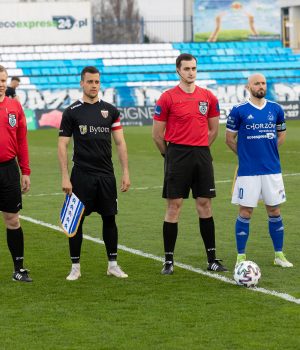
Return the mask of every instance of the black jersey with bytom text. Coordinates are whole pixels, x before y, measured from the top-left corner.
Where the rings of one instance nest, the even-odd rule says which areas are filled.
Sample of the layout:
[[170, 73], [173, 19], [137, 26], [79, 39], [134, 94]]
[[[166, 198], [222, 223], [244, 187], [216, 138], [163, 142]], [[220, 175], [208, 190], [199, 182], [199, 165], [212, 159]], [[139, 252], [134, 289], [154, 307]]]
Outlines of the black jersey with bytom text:
[[120, 114], [117, 108], [110, 104], [101, 100], [91, 104], [78, 100], [67, 108], [63, 114], [59, 132], [59, 136], [69, 137], [73, 136], [74, 147], [73, 152], [73, 159], [74, 165], [86, 170], [100, 174], [105, 176], [109, 176], [113, 175], [112, 153], [111, 140], [111, 132], [122, 128], [120, 121]]

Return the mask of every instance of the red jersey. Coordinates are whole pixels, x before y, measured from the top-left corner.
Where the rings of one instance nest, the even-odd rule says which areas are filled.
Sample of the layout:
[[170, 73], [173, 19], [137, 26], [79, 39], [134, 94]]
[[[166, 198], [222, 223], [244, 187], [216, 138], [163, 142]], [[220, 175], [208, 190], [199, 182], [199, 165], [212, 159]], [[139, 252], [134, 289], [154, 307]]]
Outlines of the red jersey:
[[193, 146], [208, 146], [208, 118], [219, 117], [220, 114], [218, 100], [210, 91], [196, 86], [193, 93], [186, 93], [178, 86], [177, 86], [163, 93], [157, 102], [155, 109], [154, 120], [166, 122], [165, 141], [178, 144]]
[[0, 104], [0, 163], [5, 162], [17, 157], [19, 166], [23, 175], [30, 175], [29, 160], [27, 137], [27, 129], [26, 120], [23, 109], [17, 100], [6, 97], [4, 99]]

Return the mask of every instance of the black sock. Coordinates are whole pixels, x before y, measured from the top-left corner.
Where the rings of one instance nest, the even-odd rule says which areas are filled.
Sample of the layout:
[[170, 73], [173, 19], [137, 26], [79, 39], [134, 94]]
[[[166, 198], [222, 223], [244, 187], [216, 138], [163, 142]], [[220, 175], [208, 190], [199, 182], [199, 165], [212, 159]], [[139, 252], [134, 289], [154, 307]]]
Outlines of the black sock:
[[103, 240], [105, 244], [107, 255], [109, 261], [116, 261], [117, 259], [117, 255], [118, 235], [118, 231], [117, 226], [115, 220], [115, 215], [110, 215], [112, 216], [102, 216], [103, 224]]
[[7, 243], [13, 260], [14, 266], [15, 271], [18, 271], [23, 268], [24, 250], [24, 245], [23, 232], [21, 227], [17, 228], [19, 229], [8, 229], [7, 227]]
[[209, 217], [211, 218], [199, 218], [199, 220], [200, 232], [205, 246], [207, 257], [208, 263], [212, 262], [216, 259], [215, 250], [216, 252], [215, 237], [215, 229], [213, 217]]
[[80, 258], [82, 242], [83, 236], [82, 227], [84, 219], [85, 218], [83, 218], [80, 223], [78, 228], [77, 231], [76, 235], [70, 238], [69, 239], [69, 248], [70, 256], [72, 263], [72, 264], [81, 262], [80, 261]]
[[171, 261], [173, 264], [174, 258], [174, 252], [178, 231], [178, 223], [172, 223], [164, 221], [163, 226], [163, 233], [164, 245], [165, 257], [165, 261]]

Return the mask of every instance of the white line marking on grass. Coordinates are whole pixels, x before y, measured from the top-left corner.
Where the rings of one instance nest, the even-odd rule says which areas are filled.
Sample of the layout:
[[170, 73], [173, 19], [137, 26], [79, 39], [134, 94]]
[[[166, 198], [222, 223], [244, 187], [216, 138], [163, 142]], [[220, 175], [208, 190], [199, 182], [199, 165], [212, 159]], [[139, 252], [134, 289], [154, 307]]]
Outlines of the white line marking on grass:
[[283, 174], [283, 177], [297, 176], [299, 176], [300, 174], [300, 173], [292, 173], [290, 174]]
[[[235, 281], [225, 276], [213, 273], [185, 264], [179, 262], [175, 262], [174, 265], [183, 269], [203, 275], [212, 278], [231, 284], [236, 285]], [[252, 291], [274, 296], [296, 304], [300, 304], [300, 300], [288, 294], [270, 290], [263, 288], [257, 287], [248, 289]], [[135, 255], [154, 260], [162, 262], [164, 261], [164, 259], [155, 255], [148, 253], [146, 253], [140, 250], [130, 248], [123, 245], [118, 245], [118, 249]], [[52, 229], [63, 233], [63, 229], [58, 226], [38, 220], [26, 216], [20, 215], [21, 219], [32, 223]], [[105, 244], [102, 240], [84, 234], [83, 237], [85, 239], [94, 242], [98, 244]]]
[[[27, 194], [24, 196], [29, 197], [36, 197], [51, 196], [64, 195], [64, 193], [62, 192], [54, 192], [56, 193], [45, 194], [47, 193], [33, 194]], [[149, 187], [135, 187], [129, 189], [131, 190], [145, 190], [156, 189], [160, 189], [164, 186], [153, 186]], [[283, 177], [300, 176], [300, 173], [292, 173], [290, 174], [283, 174]], [[220, 183], [230, 183], [234, 180], [219, 180], [214, 182], [217, 184]]]
[[44, 193], [36, 194], [25, 194], [26, 197], [38, 197], [49, 196], [64, 195], [64, 193], [62, 192], [57, 193], [56, 191], [56, 193], [52, 193], [48, 194]]

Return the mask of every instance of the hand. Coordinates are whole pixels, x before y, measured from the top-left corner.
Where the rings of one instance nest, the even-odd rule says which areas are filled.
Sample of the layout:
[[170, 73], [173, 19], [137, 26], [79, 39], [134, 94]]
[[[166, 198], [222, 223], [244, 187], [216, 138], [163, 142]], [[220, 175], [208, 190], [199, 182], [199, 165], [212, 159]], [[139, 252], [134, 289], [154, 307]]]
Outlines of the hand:
[[121, 182], [121, 192], [126, 192], [128, 191], [130, 186], [130, 182], [129, 175], [127, 174], [123, 174]]
[[73, 194], [72, 193], [72, 186], [71, 182], [69, 178], [63, 178], [62, 181], [62, 191], [69, 195]]
[[21, 178], [21, 192], [24, 193], [28, 192], [30, 188], [30, 179], [29, 175], [22, 175]]

